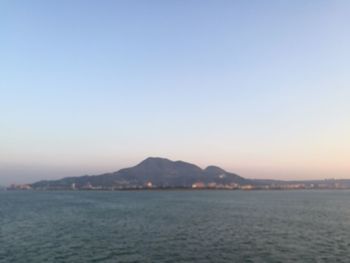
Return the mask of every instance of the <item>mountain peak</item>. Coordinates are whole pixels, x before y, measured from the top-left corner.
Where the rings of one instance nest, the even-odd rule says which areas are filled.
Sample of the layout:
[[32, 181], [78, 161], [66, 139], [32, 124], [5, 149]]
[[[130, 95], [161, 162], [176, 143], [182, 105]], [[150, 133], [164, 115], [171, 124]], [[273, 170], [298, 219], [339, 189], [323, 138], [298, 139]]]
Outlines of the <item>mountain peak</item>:
[[214, 174], [218, 175], [219, 174], [223, 174], [227, 172], [221, 168], [220, 167], [211, 165], [212, 166], [208, 166], [204, 171], [209, 174]]
[[163, 168], [172, 169], [194, 169], [199, 171], [203, 170], [199, 167], [193, 164], [179, 160], [177, 161], [173, 161], [166, 158], [156, 157], [148, 157], [136, 166], [136, 168], [148, 169], [165, 169]]
[[172, 163], [174, 162], [170, 160], [165, 158], [157, 157], [148, 157], [137, 165], [137, 167], [143, 167], [145, 166], [167, 164]]
[[71, 189], [73, 186], [79, 189], [91, 188], [102, 189], [138, 189], [150, 184], [154, 187], [180, 187], [191, 188], [194, 183], [199, 182], [206, 184], [225, 184], [229, 185], [233, 183], [244, 184], [248, 184], [247, 180], [237, 175], [227, 172], [216, 166], [209, 166], [204, 170], [194, 164], [182, 161], [173, 161], [165, 158], [157, 157], [149, 157], [133, 167], [125, 168], [113, 173], [90, 176], [73, 177], [52, 181], [43, 181], [32, 184], [32, 188], [53, 189]]

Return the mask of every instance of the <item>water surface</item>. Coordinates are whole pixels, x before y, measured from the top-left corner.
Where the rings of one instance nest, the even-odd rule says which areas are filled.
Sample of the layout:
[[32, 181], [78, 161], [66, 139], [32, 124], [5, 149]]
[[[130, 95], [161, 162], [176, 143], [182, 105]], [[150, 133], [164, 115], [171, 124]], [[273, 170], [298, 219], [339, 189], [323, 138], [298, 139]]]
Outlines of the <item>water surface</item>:
[[153, 191], [97, 192], [0, 192], [0, 262], [195, 262], [348, 262], [350, 254], [350, 191], [309, 191]]

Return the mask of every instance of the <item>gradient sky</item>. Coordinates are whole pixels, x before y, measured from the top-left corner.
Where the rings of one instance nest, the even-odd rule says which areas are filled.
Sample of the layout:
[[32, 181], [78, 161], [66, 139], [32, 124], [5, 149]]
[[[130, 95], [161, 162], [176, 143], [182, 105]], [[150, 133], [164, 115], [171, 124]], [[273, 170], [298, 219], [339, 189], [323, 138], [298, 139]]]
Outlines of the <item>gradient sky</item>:
[[299, 179], [324, 178], [350, 178], [350, 1], [325, 0], [261, 1], [182, 0], [162, 1], [125, 0], [121, 1], [25, 1], [1, 0], [0, 5], [0, 184], [31, 182], [36, 180], [113, 171], [136, 164], [148, 156], [159, 156], [192, 162], [204, 167], [213, 163], [245, 177], [256, 178]]

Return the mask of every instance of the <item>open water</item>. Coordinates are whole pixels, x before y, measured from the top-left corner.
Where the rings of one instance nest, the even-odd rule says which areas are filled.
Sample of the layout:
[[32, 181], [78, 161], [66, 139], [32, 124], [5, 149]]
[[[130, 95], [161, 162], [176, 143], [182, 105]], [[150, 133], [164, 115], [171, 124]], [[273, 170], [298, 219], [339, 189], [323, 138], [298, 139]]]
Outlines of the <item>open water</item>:
[[0, 192], [0, 262], [169, 262], [350, 262], [350, 191], [310, 191], [133, 191], [111, 192], [38, 192], [4, 191]]

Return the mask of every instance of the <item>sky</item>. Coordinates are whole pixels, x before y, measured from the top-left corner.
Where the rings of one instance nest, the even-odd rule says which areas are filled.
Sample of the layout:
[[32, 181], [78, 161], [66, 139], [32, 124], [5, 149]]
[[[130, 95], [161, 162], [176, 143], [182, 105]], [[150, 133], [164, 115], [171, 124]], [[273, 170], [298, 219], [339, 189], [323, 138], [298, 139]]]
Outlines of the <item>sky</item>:
[[245, 1], [205, 0], [141, 0], [93, 1], [77, 0], [29, 1], [1, 0], [0, 5], [0, 184], [27, 183], [39, 180], [108, 172], [135, 165], [147, 157], [156, 156], [195, 163], [204, 168], [208, 165], [217, 165], [248, 178], [303, 179], [350, 178], [350, 2], [346, 0]]

